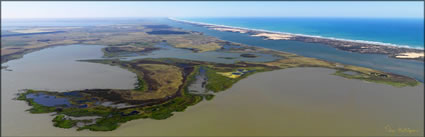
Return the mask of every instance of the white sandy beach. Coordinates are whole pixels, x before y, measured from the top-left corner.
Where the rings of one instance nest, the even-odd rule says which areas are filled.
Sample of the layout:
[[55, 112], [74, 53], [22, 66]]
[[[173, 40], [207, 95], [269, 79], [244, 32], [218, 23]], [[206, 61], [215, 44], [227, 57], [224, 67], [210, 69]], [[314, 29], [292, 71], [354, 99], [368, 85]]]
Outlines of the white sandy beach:
[[423, 58], [425, 53], [424, 52], [418, 53], [412, 52], [409, 52], [405, 53], [401, 53], [397, 56], [395, 57], [398, 58], [421, 58], [422, 57]]
[[213, 27], [210, 29], [221, 31], [237, 32], [242, 33], [246, 33], [249, 31], [246, 30], [234, 28], [227, 28], [217, 27]]
[[258, 34], [252, 35], [250, 36], [259, 37], [265, 37], [266, 39], [273, 40], [288, 40], [294, 36], [286, 34], [282, 34], [266, 33], [260, 33]]

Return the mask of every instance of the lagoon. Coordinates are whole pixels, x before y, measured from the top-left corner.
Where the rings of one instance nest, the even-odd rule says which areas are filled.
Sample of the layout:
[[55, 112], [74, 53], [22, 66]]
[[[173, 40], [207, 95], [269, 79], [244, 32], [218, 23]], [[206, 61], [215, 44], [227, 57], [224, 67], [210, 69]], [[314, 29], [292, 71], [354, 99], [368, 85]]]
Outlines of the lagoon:
[[[76, 131], [72, 129], [62, 129], [54, 127], [51, 122], [52, 116], [45, 114], [34, 115], [24, 111], [30, 107], [24, 102], [12, 100], [20, 90], [25, 88], [63, 91], [92, 88], [119, 88], [124, 89], [133, 88], [136, 81], [135, 74], [115, 66], [83, 62], [79, 62], [75, 60], [98, 58], [102, 57], [101, 46], [72, 45], [70, 46], [58, 46], [27, 54], [22, 58], [5, 63], [12, 71], [2, 70], [2, 136], [55, 136], [59, 135], [68, 136], [151, 136], [155, 135], [164, 136], [176, 135], [185, 136], [191, 135], [196, 136], [206, 135], [217, 136], [227, 136], [268, 135], [273, 136], [314, 135], [327, 135], [347, 136], [374, 135], [378, 136], [419, 135], [423, 134], [423, 86], [397, 88], [392, 86], [342, 78], [342, 77], [331, 75], [335, 70], [320, 68], [293, 68], [255, 74], [237, 83], [231, 88], [216, 94], [215, 98], [210, 101], [204, 101], [194, 106], [189, 107], [185, 112], [176, 112], [174, 116], [164, 120], [141, 119], [128, 122], [116, 130], [107, 132]], [[393, 128], [409, 128], [418, 132], [408, 134], [404, 133], [391, 133], [384, 129], [389, 126]]]

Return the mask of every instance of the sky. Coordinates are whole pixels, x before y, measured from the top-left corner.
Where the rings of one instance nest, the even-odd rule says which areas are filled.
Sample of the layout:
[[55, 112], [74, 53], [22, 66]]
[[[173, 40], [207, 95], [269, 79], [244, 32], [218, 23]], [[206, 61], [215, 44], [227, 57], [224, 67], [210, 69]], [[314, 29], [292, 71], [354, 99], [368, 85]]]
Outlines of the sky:
[[220, 1], [214, 2], [208, 1], [188, 2], [168, 2], [164, 1], [158, 2], [145, 2], [141, 1], [131, 2], [98, 2], [94, 1], [88, 2], [75, 1], [65, 2], [50, 2], [46, 1], [36, 2], [26, 2], [22, 1], [18, 2], [7, 2], [1, 1], [1, 18], [97, 18], [120, 17], [352, 17], [381, 18], [424, 18], [424, 2], [420, 1], [400, 2], [401, 1], [387, 2], [370, 2], [366, 1], [362, 2], [345, 1], [334, 2], [330, 1], [312, 2], [305, 1], [299, 2], [284, 1], [254, 2], [241, 1], [239, 2], [228, 2]]

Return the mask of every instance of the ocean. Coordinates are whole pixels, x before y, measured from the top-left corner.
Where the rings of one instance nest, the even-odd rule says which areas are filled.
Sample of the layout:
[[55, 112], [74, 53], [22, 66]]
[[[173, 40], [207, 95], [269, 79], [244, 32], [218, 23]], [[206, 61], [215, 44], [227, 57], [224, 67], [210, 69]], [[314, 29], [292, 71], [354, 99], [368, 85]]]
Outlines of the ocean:
[[372, 42], [377, 42], [383, 44], [402, 46], [413, 48], [417, 48], [424, 49], [424, 19], [406, 18], [359, 18], [263, 18], [258, 17], [256, 18], [177, 18], [190, 21], [229, 26], [240, 27], [252, 29], [260, 29], [270, 31], [317, 36], [350, 40], [354, 40]]

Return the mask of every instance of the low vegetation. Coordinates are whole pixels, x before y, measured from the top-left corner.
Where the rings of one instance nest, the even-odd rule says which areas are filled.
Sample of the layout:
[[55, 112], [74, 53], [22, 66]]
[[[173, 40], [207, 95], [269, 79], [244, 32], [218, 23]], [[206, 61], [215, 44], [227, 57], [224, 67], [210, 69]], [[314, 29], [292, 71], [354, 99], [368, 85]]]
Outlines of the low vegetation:
[[66, 118], [65, 115], [58, 115], [51, 121], [53, 122], [55, 127], [64, 128], [71, 128], [75, 126], [77, 122], [78, 121], [71, 120], [70, 118]]

